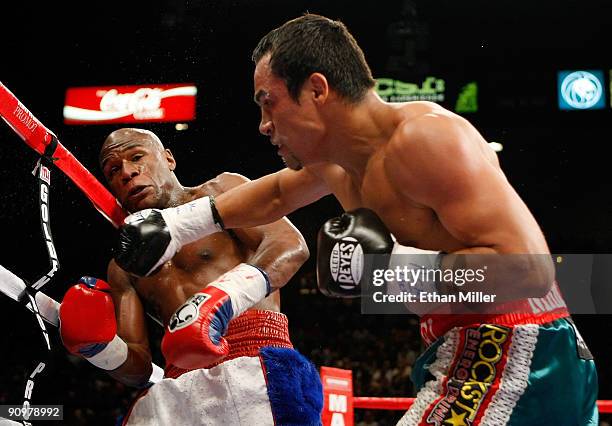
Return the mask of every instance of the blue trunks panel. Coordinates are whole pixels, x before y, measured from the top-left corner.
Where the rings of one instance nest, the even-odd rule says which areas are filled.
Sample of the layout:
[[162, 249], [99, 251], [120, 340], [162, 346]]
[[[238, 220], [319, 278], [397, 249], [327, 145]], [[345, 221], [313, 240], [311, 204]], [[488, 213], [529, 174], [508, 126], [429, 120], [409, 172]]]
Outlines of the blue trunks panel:
[[318, 371], [312, 363], [298, 352], [293, 349], [270, 347], [265, 347], [260, 350], [260, 355], [265, 372], [269, 399], [276, 426], [308, 426], [321, 425], [321, 413], [323, 406], [323, 400], [322, 387]]

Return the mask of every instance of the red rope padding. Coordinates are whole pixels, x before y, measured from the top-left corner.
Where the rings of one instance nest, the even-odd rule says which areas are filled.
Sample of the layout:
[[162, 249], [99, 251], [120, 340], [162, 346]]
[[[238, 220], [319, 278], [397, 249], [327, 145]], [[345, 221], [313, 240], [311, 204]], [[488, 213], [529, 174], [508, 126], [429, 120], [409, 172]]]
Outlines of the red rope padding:
[[406, 398], [390, 397], [386, 398], [380, 397], [353, 397], [353, 408], [370, 409], [401, 410], [407, 410], [411, 406], [414, 401], [414, 398]]
[[[414, 398], [398, 398], [368, 397], [353, 397], [353, 408], [368, 409], [397, 410], [406, 410], [411, 406], [414, 401]], [[597, 402], [598, 408], [600, 413], [612, 413], [612, 400], [598, 400]]]
[[612, 400], [598, 400], [597, 402], [598, 408], [600, 413], [612, 413]]
[[[94, 205], [97, 210], [116, 227], [120, 227], [126, 214], [114, 197], [60, 142], [59, 141], [53, 156], [55, 165], [75, 183]], [[29, 146], [42, 155], [55, 135], [30, 113], [28, 109], [0, 82], [0, 115], [7, 123]]]

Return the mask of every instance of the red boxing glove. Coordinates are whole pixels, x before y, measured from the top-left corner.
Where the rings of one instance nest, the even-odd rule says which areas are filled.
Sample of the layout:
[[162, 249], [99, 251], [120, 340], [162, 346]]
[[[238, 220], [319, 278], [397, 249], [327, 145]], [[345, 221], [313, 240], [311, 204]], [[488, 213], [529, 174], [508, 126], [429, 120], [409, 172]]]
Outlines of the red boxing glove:
[[229, 346], [224, 336], [231, 319], [239, 315], [269, 294], [270, 286], [267, 276], [263, 271], [254, 266], [246, 264], [240, 264], [188, 299], [171, 317], [161, 344], [162, 352], [168, 363], [183, 369], [194, 369], [207, 367], [222, 360], [229, 352]]
[[213, 286], [209, 286], [188, 299], [175, 313], [172, 317], [162, 340], [161, 349], [168, 363], [184, 369], [204, 368], [224, 358], [229, 352], [229, 345], [223, 336], [226, 332], [228, 324], [232, 317], [232, 311], [231, 302], [228, 295], [222, 290]]
[[68, 289], [59, 308], [60, 332], [63, 344], [69, 352], [82, 356], [95, 365], [106, 370], [112, 370], [120, 366], [127, 357], [127, 344], [116, 335], [117, 328], [113, 301], [110, 292], [110, 285], [104, 281], [90, 277], [83, 277], [77, 284]]

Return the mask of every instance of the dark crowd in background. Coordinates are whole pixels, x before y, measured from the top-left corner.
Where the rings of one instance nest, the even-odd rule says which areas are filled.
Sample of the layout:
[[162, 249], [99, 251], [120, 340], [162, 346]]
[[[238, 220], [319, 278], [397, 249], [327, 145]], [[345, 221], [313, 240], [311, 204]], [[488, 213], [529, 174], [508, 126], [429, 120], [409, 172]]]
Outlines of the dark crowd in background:
[[[462, 114], [489, 140], [504, 144], [498, 158], [509, 180], [537, 218], [553, 253], [609, 253], [612, 239], [609, 159], [612, 124], [609, 42], [612, 38], [609, 1], [512, 1], [395, 0], [374, 2], [326, 1], [235, 0], [226, 2], [161, 0], [154, 2], [103, 2], [2, 6], [0, 79], [100, 181], [104, 181], [97, 164], [98, 149], [107, 134], [121, 126], [109, 125], [70, 126], [63, 123], [62, 108], [67, 87], [165, 83], [193, 83], [198, 87], [196, 120], [179, 132], [172, 123], [141, 125], [157, 133], [177, 159], [177, 176], [185, 186], [197, 185], [227, 170], [254, 179], [283, 167], [273, 147], [257, 131], [259, 112], [253, 101], [251, 51], [260, 37], [278, 25], [307, 11], [344, 21], [362, 47], [375, 77], [422, 83], [429, 75], [445, 81], [447, 98], [439, 103], [455, 111], [458, 93], [470, 81], [478, 84], [478, 110]], [[288, 315], [293, 344], [317, 365], [352, 369], [356, 396], [415, 396], [409, 373], [422, 348], [416, 316], [361, 315], [358, 300], [331, 300], [318, 293], [314, 271], [317, 231], [324, 222], [342, 211], [330, 196], [289, 216], [308, 241], [312, 257], [282, 291], [282, 311]], [[0, 222], [4, 228], [0, 264], [27, 280], [35, 280], [50, 268], [39, 225], [36, 182], [31, 173], [38, 157], [5, 125], [0, 122]], [[44, 291], [57, 300], [82, 275], [104, 276], [116, 242], [116, 230], [98, 214], [81, 192], [58, 170], [52, 170], [51, 227], [62, 268]], [[66, 425], [113, 425], [138, 392], [122, 385], [87, 363], [66, 353], [55, 330], [50, 330], [52, 350], [49, 367], [36, 382], [32, 401], [36, 404], [64, 404]], [[26, 377], [46, 353], [34, 316], [4, 295], [0, 299], [0, 404], [21, 404]], [[560, 111], [557, 98], [557, 71], [574, 69], [601, 69], [607, 80], [604, 109], [589, 111]], [[577, 315], [574, 319], [597, 361], [601, 399], [612, 399], [612, 317], [604, 315]], [[371, 426], [394, 425], [403, 412], [356, 410], [356, 424]], [[164, 366], [158, 347], [163, 330], [151, 321], [149, 325], [155, 363]]]

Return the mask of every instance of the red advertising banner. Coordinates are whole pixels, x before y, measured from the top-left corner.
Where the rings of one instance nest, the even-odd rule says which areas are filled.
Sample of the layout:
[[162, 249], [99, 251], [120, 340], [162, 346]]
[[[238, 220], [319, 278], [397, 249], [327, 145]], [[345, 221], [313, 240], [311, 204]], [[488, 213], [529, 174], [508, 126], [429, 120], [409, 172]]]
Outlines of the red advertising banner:
[[325, 426], [353, 426], [354, 422], [353, 409], [353, 395], [352, 372], [353, 371], [328, 367], [321, 367], [320, 375], [323, 387], [324, 406], [322, 413], [322, 424]]
[[159, 84], [152, 85], [111, 86], [71, 88], [67, 89], [63, 113], [65, 124], [97, 124], [120, 123], [164, 122], [175, 122], [190, 121], [195, 119], [195, 112], [197, 88], [192, 84]]

